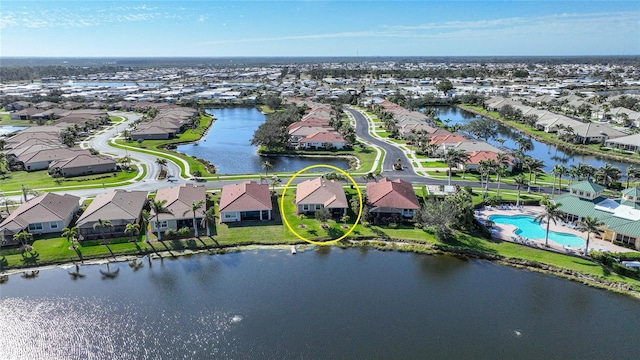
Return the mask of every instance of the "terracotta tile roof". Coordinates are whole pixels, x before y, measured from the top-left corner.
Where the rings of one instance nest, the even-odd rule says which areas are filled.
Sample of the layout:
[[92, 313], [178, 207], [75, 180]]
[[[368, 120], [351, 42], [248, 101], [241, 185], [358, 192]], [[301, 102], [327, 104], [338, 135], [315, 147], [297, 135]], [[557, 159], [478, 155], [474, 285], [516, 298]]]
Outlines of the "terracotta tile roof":
[[219, 208], [219, 212], [228, 211], [247, 211], [268, 210], [272, 210], [272, 205], [270, 192], [268, 184], [259, 184], [254, 181], [249, 181], [238, 184], [225, 185], [222, 189]]
[[77, 226], [80, 227], [87, 224], [91, 226], [99, 219], [112, 221], [113, 223], [120, 220], [123, 224], [135, 222], [140, 215], [143, 208], [147, 201], [148, 192], [144, 191], [128, 191], [119, 189], [107, 192], [96, 196], [77, 221]]
[[392, 181], [387, 178], [384, 178], [377, 182], [367, 182], [367, 196], [369, 204], [375, 207], [380, 207], [402, 209], [418, 209], [420, 208], [418, 200], [412, 185], [409, 183], [400, 179], [394, 180]]
[[[157, 190], [155, 200], [167, 200], [165, 207], [169, 209], [173, 214], [159, 214], [159, 220], [192, 218], [191, 205], [195, 202], [202, 200], [206, 202], [206, 188], [203, 186], [197, 186], [189, 184], [183, 184], [177, 187], [165, 188]], [[204, 206], [197, 211], [196, 212], [196, 217], [203, 217], [206, 210], [206, 206]], [[155, 220], [155, 214], [152, 209], [151, 214]]]
[[[470, 164], [479, 164], [483, 160], [497, 160], [499, 154], [495, 152], [491, 151], [487, 151], [481, 150], [483, 151], [476, 151], [468, 153], [469, 155], [469, 160], [465, 163]], [[511, 164], [513, 165], [514, 157], [510, 155], [507, 155]]]
[[300, 140], [301, 143], [308, 143], [306, 142], [315, 143], [334, 143], [345, 142], [344, 138], [338, 133], [334, 131], [327, 132], [320, 132], [306, 136], [306, 137]]
[[468, 141], [470, 140], [458, 135], [443, 135], [441, 136], [433, 136], [431, 139], [430, 143], [439, 145], [447, 143], [456, 143]]
[[63, 169], [67, 168], [81, 167], [103, 165], [112, 165], [115, 169], [116, 162], [113, 158], [106, 156], [95, 155], [87, 154], [80, 154], [73, 157], [54, 161], [48, 165], [50, 169], [57, 167]]
[[323, 178], [317, 178], [304, 181], [298, 184], [296, 192], [296, 204], [323, 204], [324, 207], [329, 208], [344, 208], [348, 207], [348, 203], [346, 197], [343, 186], [341, 183], [331, 180], [330, 182]]

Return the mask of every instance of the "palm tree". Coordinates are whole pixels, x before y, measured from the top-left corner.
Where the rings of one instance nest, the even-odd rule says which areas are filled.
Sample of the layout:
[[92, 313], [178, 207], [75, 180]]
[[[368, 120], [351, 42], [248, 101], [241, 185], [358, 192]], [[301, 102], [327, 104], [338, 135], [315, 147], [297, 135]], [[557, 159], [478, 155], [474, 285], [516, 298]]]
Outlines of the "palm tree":
[[627, 167], [626, 174], [626, 187], [624, 188], [628, 189], [629, 188], [630, 180], [631, 179], [633, 178], [635, 181], [636, 177], [640, 174], [640, 169], [635, 168], [633, 165], [631, 165]]
[[158, 240], [161, 240], [161, 234], [159, 220], [159, 215], [162, 214], [169, 214], [173, 215], [173, 214], [169, 209], [165, 207], [167, 201], [166, 199], [160, 200], [155, 200], [155, 199], [150, 201], [151, 210], [155, 215], [155, 220]]
[[582, 163], [581, 162], [578, 166], [579, 173], [581, 178], [588, 181], [594, 176], [596, 172], [596, 168], [590, 165]]
[[517, 188], [517, 196], [516, 207], [519, 207], [520, 203], [521, 188], [528, 184], [528, 182], [523, 175], [524, 174], [520, 174], [514, 178], [514, 184]]
[[557, 178], [559, 180], [559, 184], [558, 189], [560, 193], [561, 189], [561, 185], [562, 175], [563, 175], [567, 172], [567, 168], [560, 164], [556, 164], [551, 171], [551, 172], [554, 176], [553, 189], [552, 193], [556, 192], [555, 191], [555, 187], [556, 181]]
[[25, 230], [13, 235], [13, 240], [18, 240], [21, 244], [21, 249], [22, 253], [31, 251], [32, 247], [32, 246], [27, 243], [33, 239], [33, 235]]
[[264, 171], [265, 169], [265, 176], [269, 175], [268, 174], [268, 171], [272, 169], [273, 167], [273, 165], [268, 161], [264, 161], [261, 165], [261, 167]]
[[67, 239], [67, 241], [71, 241], [78, 236], [78, 228], [74, 226], [75, 227], [68, 228], [64, 228], [61, 235]]
[[596, 170], [595, 177], [601, 181], [604, 186], [608, 188], [611, 185], [619, 180], [621, 176], [621, 172], [618, 168], [611, 165], [607, 163], [602, 167], [601, 167]]
[[28, 199], [28, 195], [37, 196], [40, 194], [37, 191], [33, 190], [27, 186], [23, 184], [21, 187], [22, 195], [25, 203]]
[[215, 208], [216, 207], [212, 206], [204, 212], [204, 215], [201, 221], [201, 226], [206, 226], [207, 236], [209, 237], [211, 236], [210, 229], [210, 224], [213, 224], [217, 218], [215, 214]]
[[136, 223], [130, 223], [126, 225], [125, 230], [124, 229], [125, 234], [130, 234], [131, 236], [130, 242], [135, 242], [134, 237], [135, 236], [139, 234], [140, 230], [140, 225]]
[[150, 213], [148, 210], [144, 209], [141, 214], [141, 227], [144, 231], [145, 237], [145, 242], [147, 243], [149, 242], [148, 233], [148, 229], [150, 217]]
[[191, 211], [193, 215], [193, 224], [195, 235], [195, 237], [199, 237], [198, 230], [198, 226], [196, 216], [196, 212], [200, 209], [205, 205], [205, 201], [204, 200], [200, 200], [198, 201], [194, 201], [191, 205], [189, 210], [186, 210], [183, 214], [183, 216], [190, 212]]
[[545, 243], [545, 247], [548, 247], [548, 239], [550, 224], [553, 220], [554, 225], [555, 223], [562, 218], [563, 212], [559, 210], [560, 204], [548, 202], [544, 205], [546, 210], [542, 213], [535, 217], [534, 221], [538, 223], [542, 224], [542, 222], [546, 220], [546, 228]]
[[157, 158], [156, 161], [156, 163], [162, 167], [166, 166], [167, 164], [167, 159], [163, 158]]
[[500, 191], [501, 179], [508, 174], [507, 168], [503, 166], [499, 166], [496, 170], [497, 180], [497, 193], [496, 195], [499, 199], [500, 195]]
[[108, 228], [113, 226], [111, 222], [112, 221], [106, 220], [98, 219], [96, 223], [94, 223], [93, 227], [94, 229], [98, 229], [101, 234], [101, 236], [104, 242], [105, 238], [104, 229]]
[[585, 245], [584, 255], [588, 257], [588, 250], [590, 238], [590, 235], [593, 234], [601, 235], [603, 231], [601, 228], [605, 224], [597, 218], [589, 216], [585, 216], [579, 223], [579, 230], [587, 232], [587, 237]]
[[469, 159], [469, 154], [468, 154], [462, 150], [451, 148], [450, 147], [444, 155], [444, 159], [447, 164], [449, 168], [448, 181], [448, 185], [451, 185], [452, 168], [462, 163], [466, 163]]
[[9, 205], [15, 204], [15, 201], [12, 200], [7, 197], [1, 192], [0, 193], [0, 204], [3, 205], [4, 205], [6, 213], [9, 214]]

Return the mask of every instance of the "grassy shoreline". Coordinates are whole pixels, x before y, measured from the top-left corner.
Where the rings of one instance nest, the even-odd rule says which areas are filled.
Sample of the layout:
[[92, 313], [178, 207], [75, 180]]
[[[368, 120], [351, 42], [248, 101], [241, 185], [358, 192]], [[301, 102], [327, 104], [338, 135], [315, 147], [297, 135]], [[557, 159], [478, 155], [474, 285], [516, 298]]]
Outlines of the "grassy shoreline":
[[499, 122], [508, 127], [523, 133], [543, 143], [556, 146], [562, 149], [562, 150], [580, 154], [597, 156], [607, 159], [638, 164], [640, 164], [640, 158], [632, 154], [613, 154], [577, 144], [571, 144], [555, 139], [550, 136], [542, 136], [542, 133], [547, 134], [543, 132], [537, 131], [523, 124], [518, 123], [512, 120], [505, 119], [496, 112], [490, 112], [480, 107], [462, 104], [457, 106], [462, 109], [481, 116], [486, 117]]
[[[589, 286], [632, 296], [640, 299], [640, 282], [611, 273], [607, 277], [586, 273], [566, 267], [551, 264], [547, 261], [537, 261], [532, 256], [516, 257], [500, 252], [496, 253], [436, 242], [427, 242], [399, 239], [383, 239], [374, 237], [347, 238], [332, 246], [343, 248], [367, 248], [383, 251], [411, 252], [417, 254], [454, 256], [463, 260], [474, 259], [491, 261], [504, 265], [547, 274], [578, 282]], [[233, 242], [225, 241], [218, 242], [212, 237], [202, 237], [198, 239], [194, 238], [146, 243], [142, 241], [109, 245], [110, 251], [104, 245], [95, 245], [96, 251], [87, 252], [82, 257], [81, 264], [98, 264], [107, 261], [123, 262], [147, 256], [154, 258], [174, 258], [201, 253], [220, 254], [255, 249], [282, 249], [291, 245], [301, 245], [305, 247], [315, 246], [294, 238], [264, 241], [257, 240]], [[78, 256], [73, 250], [69, 250], [70, 256], [65, 260], [42, 261], [37, 264], [4, 268], [2, 274], [14, 274], [29, 270], [36, 270], [79, 263]], [[552, 254], [558, 257], [563, 257], [572, 262], [581, 262], [586, 266], [603, 266], [589, 259], [572, 257], [561, 254]], [[61, 238], [62, 247], [67, 247], [70, 243]], [[548, 252], [540, 249], [529, 249], [533, 252]], [[6, 262], [6, 256], [0, 256], [0, 262]]]

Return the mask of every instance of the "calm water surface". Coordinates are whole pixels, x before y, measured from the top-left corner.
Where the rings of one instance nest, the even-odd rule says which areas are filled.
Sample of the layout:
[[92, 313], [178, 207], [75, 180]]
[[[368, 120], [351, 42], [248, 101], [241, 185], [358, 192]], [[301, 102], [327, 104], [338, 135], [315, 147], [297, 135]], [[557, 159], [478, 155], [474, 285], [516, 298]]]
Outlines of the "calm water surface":
[[294, 256], [287, 251], [270, 250], [221, 255], [203, 255], [175, 260], [155, 260], [135, 272], [127, 263], [111, 264], [110, 270], [120, 269], [117, 278], [103, 279], [99, 271], [106, 265], [81, 267], [86, 278], [72, 280], [65, 269], [42, 270], [36, 279], [24, 279], [14, 274], [0, 289], [0, 358], [7, 359], [314, 359], [445, 359], [636, 359], [640, 319], [640, 302], [630, 297], [611, 293], [553, 277], [481, 261], [466, 262], [453, 258], [367, 250], [325, 248], [300, 252]]
[[196, 144], [189, 144], [178, 146], [177, 151], [193, 156], [207, 160], [215, 165], [221, 174], [247, 174], [265, 172], [261, 167], [263, 162], [268, 160], [273, 166], [272, 172], [294, 172], [313, 164], [328, 164], [343, 169], [348, 169], [348, 161], [340, 158], [307, 158], [278, 156], [262, 157], [257, 154], [257, 147], [250, 145], [254, 132], [265, 120], [265, 116], [255, 108], [223, 108], [221, 109], [207, 109], [206, 112], [215, 116], [216, 120], [212, 125], [206, 136]]
[[[532, 138], [533, 149], [526, 154], [544, 161], [545, 165], [544, 171], [549, 172], [557, 164], [561, 164], [567, 167], [581, 163], [585, 163], [597, 168], [603, 166], [608, 163], [620, 169], [623, 175], [626, 173], [626, 168], [631, 164], [622, 162], [604, 159], [589, 155], [573, 154], [567, 153], [557, 147], [540, 142]], [[463, 125], [476, 118], [476, 115], [467, 111], [454, 107], [437, 107], [437, 116], [442, 120], [448, 119], [451, 120], [450, 125], [458, 124]], [[507, 127], [498, 122], [498, 138], [505, 139], [504, 146], [511, 149], [517, 149], [518, 145], [516, 144], [515, 139], [522, 137], [521, 133]], [[493, 138], [487, 142], [495, 146], [503, 146]]]

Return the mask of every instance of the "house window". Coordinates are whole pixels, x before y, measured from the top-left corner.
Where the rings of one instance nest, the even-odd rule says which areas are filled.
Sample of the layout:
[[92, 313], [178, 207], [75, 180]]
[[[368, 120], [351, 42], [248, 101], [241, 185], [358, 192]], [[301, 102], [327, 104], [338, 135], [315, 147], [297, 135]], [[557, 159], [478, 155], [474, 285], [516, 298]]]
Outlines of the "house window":
[[35, 231], [44, 229], [42, 223], [32, 223], [34, 224], [29, 224], [28, 229], [31, 231]]
[[57, 229], [58, 227], [58, 223], [56, 222], [50, 222], [50, 229]]
[[164, 221], [159, 221], [157, 224], [157, 228], [166, 228], [168, 227], [168, 223], [165, 219]]
[[237, 217], [236, 214], [236, 212], [225, 212], [224, 214], [224, 218], [227, 219], [232, 219]]
[[303, 204], [302, 206], [302, 210], [305, 211], [309, 211], [309, 205], [307, 204]]

